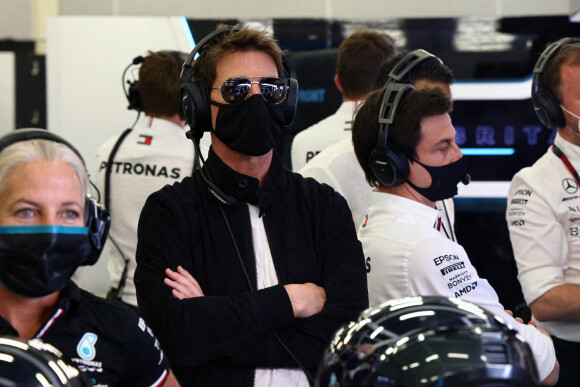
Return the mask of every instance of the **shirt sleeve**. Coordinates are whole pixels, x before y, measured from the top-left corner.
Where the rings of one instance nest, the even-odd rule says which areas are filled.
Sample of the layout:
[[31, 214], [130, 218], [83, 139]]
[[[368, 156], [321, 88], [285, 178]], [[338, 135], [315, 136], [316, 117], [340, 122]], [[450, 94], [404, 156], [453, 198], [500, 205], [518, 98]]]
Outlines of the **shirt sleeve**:
[[516, 175], [510, 185], [506, 213], [506, 219], [515, 258], [518, 269], [518, 277], [527, 303], [530, 304], [550, 289], [563, 283], [563, 267], [567, 266], [568, 245], [563, 228], [552, 210], [541, 194], [532, 189], [521, 176]]
[[162, 386], [169, 374], [169, 364], [167, 359], [161, 349], [160, 344], [150, 328], [146, 325], [145, 321], [130, 310], [125, 329], [125, 343], [126, 357], [128, 364], [124, 377], [119, 384], [125, 386], [133, 386], [137, 387], [146, 386]]
[[414, 295], [429, 295], [455, 297], [477, 305], [500, 317], [505, 323], [518, 331], [530, 346], [535, 358], [541, 380], [545, 379], [553, 369], [555, 362], [555, 351], [550, 339], [533, 326], [521, 324], [508, 314], [500, 303], [497, 294], [487, 280], [479, 277], [475, 268], [471, 263], [465, 251], [461, 246], [454, 243], [441, 243], [438, 238], [426, 238], [417, 243], [412, 250], [409, 266], [409, 278], [410, 286]]

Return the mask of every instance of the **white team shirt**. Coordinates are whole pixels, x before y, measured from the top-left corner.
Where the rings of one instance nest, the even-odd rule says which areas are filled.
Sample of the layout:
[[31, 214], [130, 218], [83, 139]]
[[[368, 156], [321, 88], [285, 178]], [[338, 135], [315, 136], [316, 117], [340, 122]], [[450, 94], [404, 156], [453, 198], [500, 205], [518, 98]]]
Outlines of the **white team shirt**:
[[[571, 173], [550, 148], [533, 166], [523, 169], [513, 177], [508, 194], [506, 218], [518, 271], [518, 276], [527, 304], [531, 303], [555, 286], [568, 283], [580, 285], [580, 190]], [[580, 342], [580, 322], [544, 321], [536, 324], [559, 338], [570, 341]], [[573, 145], [557, 135], [554, 142], [563, 152], [576, 169], [580, 168], [580, 147]]]
[[358, 236], [362, 244], [367, 264], [369, 297], [369, 305], [377, 305], [387, 300], [412, 296], [434, 296], [455, 297], [475, 304], [495, 314], [505, 321], [507, 325], [514, 327], [529, 344], [535, 357], [541, 380], [545, 379], [553, 369], [556, 358], [551, 340], [534, 327], [516, 322], [513, 317], [507, 314], [500, 303], [496, 293], [487, 280], [480, 278], [463, 248], [432, 227], [437, 223], [439, 211], [412, 200], [390, 194], [372, 191], [367, 223], [359, 228]]
[[344, 101], [336, 112], [317, 123], [301, 131], [294, 137], [291, 148], [292, 171], [298, 171], [315, 156], [329, 146], [345, 138], [351, 138], [351, 127], [357, 103], [353, 101]]
[[[111, 287], [117, 287], [125, 265], [122, 255], [129, 260], [126, 282], [121, 296], [123, 301], [137, 306], [136, 293], [133, 281], [133, 275], [136, 267], [135, 256], [137, 241], [137, 226], [141, 210], [148, 196], [165, 185], [181, 180], [192, 173], [194, 149], [192, 141], [186, 138], [184, 129], [167, 120], [143, 116], [123, 141], [116, 154], [110, 179], [110, 205], [111, 223], [110, 236], [120, 248], [121, 252], [108, 240], [101, 259], [109, 259], [108, 266]], [[104, 192], [105, 167], [110, 153], [119, 136], [117, 135], [103, 143], [97, 152], [97, 174], [95, 183], [103, 196]], [[201, 145], [202, 153], [207, 157], [208, 147]]]
[[[270, 250], [262, 218], [259, 217], [259, 207], [248, 204], [252, 229], [253, 244], [256, 261], [256, 268], [258, 289], [262, 289], [273, 286], [278, 284], [278, 280]], [[286, 369], [258, 368], [255, 370], [254, 383], [254, 387], [308, 387], [309, 383], [303, 371], [299, 369]]]

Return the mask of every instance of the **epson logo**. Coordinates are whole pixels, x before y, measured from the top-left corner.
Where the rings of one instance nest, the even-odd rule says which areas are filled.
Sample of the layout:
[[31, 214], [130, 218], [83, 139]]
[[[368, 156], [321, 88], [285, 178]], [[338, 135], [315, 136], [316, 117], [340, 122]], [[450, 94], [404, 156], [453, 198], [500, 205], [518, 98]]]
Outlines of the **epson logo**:
[[438, 266], [442, 263], [447, 261], [456, 260], [460, 260], [459, 256], [455, 255], [442, 255], [444, 256], [440, 256], [433, 259], [433, 260], [437, 267]]

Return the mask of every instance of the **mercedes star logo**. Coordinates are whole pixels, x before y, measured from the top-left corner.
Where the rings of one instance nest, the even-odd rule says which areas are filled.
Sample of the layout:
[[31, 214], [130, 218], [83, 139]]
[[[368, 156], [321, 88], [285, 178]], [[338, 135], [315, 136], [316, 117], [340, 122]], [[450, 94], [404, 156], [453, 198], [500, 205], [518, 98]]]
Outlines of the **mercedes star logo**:
[[573, 194], [577, 192], [578, 190], [578, 185], [574, 179], [568, 178], [566, 178], [562, 180], [562, 185], [567, 194]]

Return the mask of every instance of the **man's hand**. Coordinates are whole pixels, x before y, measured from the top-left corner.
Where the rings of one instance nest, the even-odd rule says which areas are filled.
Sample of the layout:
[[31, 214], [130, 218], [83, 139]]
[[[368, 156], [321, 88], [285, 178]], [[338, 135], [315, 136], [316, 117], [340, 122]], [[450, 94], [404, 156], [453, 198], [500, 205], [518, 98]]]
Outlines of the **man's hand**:
[[181, 300], [188, 298], [205, 296], [199, 284], [191, 274], [180, 266], [179, 265], [176, 272], [168, 268], [167, 268], [165, 272], [168, 278], [163, 279], [165, 284], [173, 288], [172, 292], [173, 296]]
[[326, 293], [323, 288], [312, 283], [306, 283], [304, 284], [289, 284], [284, 286], [291, 301], [292, 306], [295, 318], [306, 318], [318, 313], [322, 310], [326, 301]]
[[[505, 312], [511, 316], [514, 317], [515, 320], [520, 323], [524, 324], [524, 323], [523, 319], [519, 317], [515, 317], [513, 316], [513, 312], [510, 310], [506, 309]], [[531, 324], [535, 326], [535, 322], [534, 324]]]

